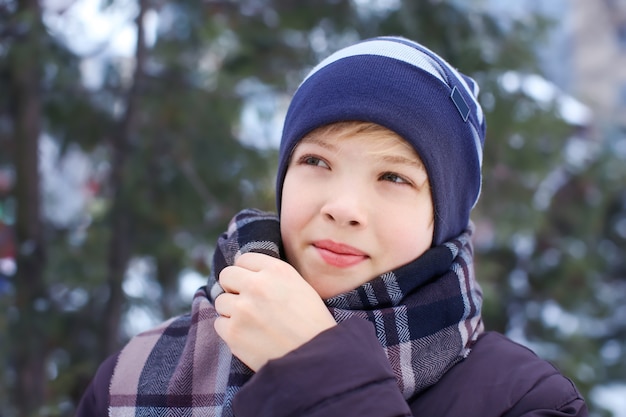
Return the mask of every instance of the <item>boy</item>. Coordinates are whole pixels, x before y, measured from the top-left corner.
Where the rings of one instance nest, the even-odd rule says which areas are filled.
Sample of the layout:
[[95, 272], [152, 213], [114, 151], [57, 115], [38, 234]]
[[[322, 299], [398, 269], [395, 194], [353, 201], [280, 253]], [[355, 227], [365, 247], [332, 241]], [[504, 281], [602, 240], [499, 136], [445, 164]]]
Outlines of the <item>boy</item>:
[[286, 117], [281, 144], [276, 190], [280, 222], [276, 216], [252, 210], [239, 212], [218, 242], [210, 285], [197, 291], [190, 315], [176, 318], [131, 340], [119, 354], [104, 362], [82, 401], [78, 415], [331, 416], [586, 416], [588, 411], [576, 388], [551, 365], [501, 335], [484, 331], [480, 313], [482, 294], [473, 274], [470, 213], [480, 194], [482, 153], [485, 126], [475, 83], [425, 47], [400, 37], [382, 37], [364, 41], [334, 53], [314, 68], [296, 91]]

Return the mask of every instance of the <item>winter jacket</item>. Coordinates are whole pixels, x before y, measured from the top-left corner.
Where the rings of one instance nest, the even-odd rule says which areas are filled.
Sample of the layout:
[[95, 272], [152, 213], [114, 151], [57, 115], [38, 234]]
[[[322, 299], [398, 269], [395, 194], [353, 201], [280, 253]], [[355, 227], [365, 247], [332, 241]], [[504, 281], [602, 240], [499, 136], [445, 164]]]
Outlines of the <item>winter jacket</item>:
[[[259, 370], [241, 389], [235, 397], [233, 406], [235, 417], [282, 417], [293, 416], [320, 417], [324, 416], [359, 417], [423, 416], [434, 417], [490, 417], [587, 416], [588, 412], [584, 401], [572, 382], [561, 374], [555, 367], [526, 348], [495, 332], [488, 332], [481, 335], [467, 358], [452, 367], [435, 385], [406, 401], [402, 396], [388, 361], [373, 331], [370, 323], [359, 319], [350, 319], [322, 333], [306, 344], [282, 357], [271, 361]], [[107, 416], [109, 385], [117, 357], [112, 356], [102, 364], [82, 400], [76, 415], [80, 417]]]

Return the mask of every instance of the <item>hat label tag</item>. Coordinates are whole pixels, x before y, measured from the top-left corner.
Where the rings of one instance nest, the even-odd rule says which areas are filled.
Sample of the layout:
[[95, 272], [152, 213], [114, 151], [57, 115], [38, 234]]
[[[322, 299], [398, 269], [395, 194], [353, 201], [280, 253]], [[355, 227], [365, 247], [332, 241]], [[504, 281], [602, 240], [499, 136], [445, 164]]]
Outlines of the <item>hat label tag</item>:
[[454, 103], [458, 110], [464, 121], [467, 122], [470, 112], [470, 108], [460, 92], [455, 85], [451, 93], [450, 97]]

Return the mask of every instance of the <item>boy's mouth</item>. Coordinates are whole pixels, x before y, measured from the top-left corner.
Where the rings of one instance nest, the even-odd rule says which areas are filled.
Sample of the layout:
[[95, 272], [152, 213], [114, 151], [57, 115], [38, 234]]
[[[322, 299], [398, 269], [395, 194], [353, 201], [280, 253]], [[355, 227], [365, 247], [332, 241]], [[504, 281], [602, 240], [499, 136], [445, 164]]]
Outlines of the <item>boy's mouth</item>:
[[330, 265], [343, 268], [355, 265], [363, 261], [368, 258], [367, 254], [351, 246], [339, 243], [329, 240], [321, 240], [313, 243], [313, 245], [317, 250], [320, 255], [325, 262]]

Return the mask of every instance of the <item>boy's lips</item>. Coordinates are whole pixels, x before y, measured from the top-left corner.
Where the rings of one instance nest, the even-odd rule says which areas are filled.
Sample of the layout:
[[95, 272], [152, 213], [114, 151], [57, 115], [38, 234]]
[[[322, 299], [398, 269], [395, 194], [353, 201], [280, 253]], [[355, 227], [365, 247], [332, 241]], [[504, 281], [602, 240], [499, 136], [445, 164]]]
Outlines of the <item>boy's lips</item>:
[[321, 240], [319, 241], [315, 241], [313, 244], [324, 261], [330, 265], [343, 268], [352, 266], [368, 258], [368, 255], [362, 251], [351, 246], [339, 243], [329, 240]]

